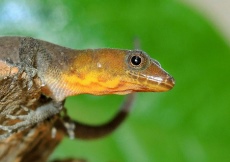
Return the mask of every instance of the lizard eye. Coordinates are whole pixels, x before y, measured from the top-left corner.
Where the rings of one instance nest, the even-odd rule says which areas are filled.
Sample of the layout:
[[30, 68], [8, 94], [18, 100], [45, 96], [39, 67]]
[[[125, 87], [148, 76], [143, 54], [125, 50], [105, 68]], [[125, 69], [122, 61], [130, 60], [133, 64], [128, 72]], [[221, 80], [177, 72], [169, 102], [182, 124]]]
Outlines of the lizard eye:
[[131, 60], [130, 60], [133, 66], [137, 66], [141, 64], [142, 60], [143, 59], [139, 56], [134, 55], [134, 56], [131, 57]]
[[131, 51], [130, 56], [129, 54], [128, 59], [127, 61], [129, 65], [129, 67], [130, 67], [134, 69], [144, 69], [146, 67], [148, 60], [148, 59], [145, 54], [141, 51]]

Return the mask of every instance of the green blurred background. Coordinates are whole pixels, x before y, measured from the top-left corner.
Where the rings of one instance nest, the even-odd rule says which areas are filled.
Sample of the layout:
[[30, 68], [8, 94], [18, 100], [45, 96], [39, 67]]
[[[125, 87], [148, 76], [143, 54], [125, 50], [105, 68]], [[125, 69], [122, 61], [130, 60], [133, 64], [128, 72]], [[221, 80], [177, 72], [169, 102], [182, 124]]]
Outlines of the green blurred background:
[[[195, 10], [178, 1], [170, 0], [119, 0], [115, 1], [83, 0], [70, 0], [66, 1], [56, 0], [0, 0], [0, 35], [15, 35], [30, 36], [65, 46], [78, 49], [91, 48], [100, 48], [104, 47], [133, 49], [133, 41], [136, 36], [141, 40], [141, 48], [159, 61], [162, 65], [176, 80], [176, 86], [172, 91], [164, 93], [139, 93], [129, 117], [114, 133], [104, 138], [93, 141], [71, 140], [65, 139], [54, 152], [50, 159], [73, 157], [83, 158], [93, 162], [106, 162], [110, 161], [123, 162], [138, 162], [142, 161], [157, 162], [215, 162], [219, 161], [230, 162], [230, 109], [229, 92], [230, 48], [211, 23]], [[81, 95], [68, 98], [66, 104], [69, 113], [75, 119], [86, 123], [99, 124], [108, 121], [116, 112], [123, 99], [123, 96], [100, 96]]]

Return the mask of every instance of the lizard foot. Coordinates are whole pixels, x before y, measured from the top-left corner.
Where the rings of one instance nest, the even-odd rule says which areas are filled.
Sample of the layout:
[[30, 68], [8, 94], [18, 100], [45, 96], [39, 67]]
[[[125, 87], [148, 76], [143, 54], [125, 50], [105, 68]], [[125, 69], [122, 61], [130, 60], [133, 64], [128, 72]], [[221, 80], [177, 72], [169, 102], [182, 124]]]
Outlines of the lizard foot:
[[[64, 107], [63, 109], [63, 106], [61, 110], [60, 108], [62, 114], [60, 115], [60, 119], [62, 120], [60, 120], [63, 126], [66, 131], [66, 133], [70, 139], [75, 139], [75, 130], [76, 126], [74, 122], [75, 121], [72, 121], [70, 117], [69, 117], [67, 113], [67, 109]], [[51, 133], [52, 138], [55, 138], [57, 130], [58, 129], [54, 126], [52, 129], [52, 135]]]
[[65, 120], [64, 125], [67, 131], [68, 135], [70, 139], [75, 139], [75, 128], [76, 126], [74, 122], [68, 121], [67, 123]]
[[21, 121], [13, 125], [9, 125], [7, 126], [0, 125], [0, 129], [1, 129], [8, 132], [0, 136], [0, 140], [5, 138], [9, 135], [15, 132], [24, 130], [25, 129], [29, 127], [39, 123], [59, 113], [62, 106], [63, 105], [59, 104], [53, 102], [49, 102], [49, 103], [43, 105], [39, 107], [35, 110], [31, 110], [23, 106], [21, 106], [25, 111], [29, 111], [27, 115], [17, 115], [19, 116], [13, 115], [7, 115], [5, 116], [9, 119], [15, 120], [16, 119], [22, 120]]
[[[125, 100], [121, 106], [120, 109], [116, 115], [109, 121], [100, 125], [92, 125], [84, 124], [80, 122], [74, 120], [69, 117], [65, 108], [63, 109], [62, 113], [61, 118], [58, 119], [54, 125], [54, 128], [58, 128], [59, 131], [62, 131], [72, 139], [76, 138], [81, 139], [87, 140], [90, 139], [94, 139], [102, 137], [106, 135], [107, 135], [113, 131], [125, 120], [129, 113], [131, 109], [133, 102], [135, 98], [135, 94], [133, 93], [128, 95], [127, 96]], [[55, 129], [54, 131], [54, 136], [55, 134]]]

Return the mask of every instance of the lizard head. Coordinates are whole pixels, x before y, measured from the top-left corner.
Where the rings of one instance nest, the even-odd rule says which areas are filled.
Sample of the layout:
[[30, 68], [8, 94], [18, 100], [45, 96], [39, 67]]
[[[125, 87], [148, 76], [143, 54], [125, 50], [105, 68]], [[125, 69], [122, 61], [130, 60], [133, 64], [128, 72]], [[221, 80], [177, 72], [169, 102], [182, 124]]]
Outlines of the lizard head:
[[161, 66], [159, 62], [149, 57], [145, 52], [138, 50], [134, 50], [132, 51], [128, 51], [126, 56], [125, 59], [125, 64], [127, 65], [124, 65], [126, 69], [127, 79], [124, 79], [124, 82], [126, 82], [130, 84], [130, 86], [134, 89], [130, 89], [131, 92], [161, 92], [167, 91], [173, 88], [175, 83], [174, 78], [167, 73]]
[[[173, 88], [175, 83], [173, 78], [166, 72], [156, 60], [150, 58], [145, 52], [138, 50], [131, 50], [109, 49], [97, 49], [93, 50], [82, 50], [74, 51], [73, 49], [71, 56], [68, 60], [68, 64], [63, 63], [55, 69], [63, 69], [58, 73], [61, 75], [55, 76], [47, 75], [46, 79], [47, 79], [46, 86], [50, 92], [51, 96], [57, 100], [61, 100], [69, 96], [86, 93], [87, 94], [99, 95], [112, 94], [126, 94], [134, 92], [160, 92], [167, 91]], [[60, 66], [65, 65], [62, 67]]]
[[125, 94], [133, 92], [163, 92], [172, 89], [175, 83], [173, 77], [168, 74], [161, 66], [159, 62], [155, 60], [150, 58], [145, 52], [138, 50], [125, 50], [107, 49], [103, 49], [103, 52], [99, 50], [95, 52], [94, 57], [94, 64], [92, 70], [97, 74], [97, 83], [101, 84], [102, 87], [105, 87], [105, 89], [98, 93], [101, 94], [106, 93], [121, 94]]

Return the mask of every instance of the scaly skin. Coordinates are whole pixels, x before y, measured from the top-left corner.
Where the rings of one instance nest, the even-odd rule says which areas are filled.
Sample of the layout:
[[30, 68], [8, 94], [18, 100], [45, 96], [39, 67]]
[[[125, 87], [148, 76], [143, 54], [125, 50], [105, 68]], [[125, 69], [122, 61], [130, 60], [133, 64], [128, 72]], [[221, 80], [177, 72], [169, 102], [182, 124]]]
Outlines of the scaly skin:
[[[104, 49], [86, 50], [75, 50], [59, 46], [45, 41], [24, 37], [0, 37], [0, 138], [0, 161], [46, 161], [47, 157], [66, 134], [72, 138], [76, 137], [84, 139], [88, 139], [101, 137], [113, 131], [125, 118], [132, 101], [132, 95], [127, 100], [113, 120], [101, 126], [90, 126], [79, 123], [70, 119], [67, 115], [61, 116], [59, 114], [62, 110], [64, 103], [66, 97], [84, 93], [96, 95], [117, 94], [126, 94], [134, 92], [161, 92], [170, 90], [174, 85], [174, 79], [166, 72], [162, 68], [158, 62], [152, 59], [144, 52], [137, 50]], [[51, 128], [54, 126], [57, 130], [56, 136], [51, 139]], [[49, 142], [49, 147], [46, 146]]]
[[[174, 80], [168, 73], [164, 71], [158, 62], [152, 59], [145, 53], [143, 51], [135, 50], [106, 49], [82, 50], [75, 50], [63, 47], [47, 42], [30, 38], [16, 37], [0, 37], [0, 51], [4, 51], [0, 54], [0, 59], [4, 60], [7, 59], [14, 63], [18, 63], [23, 64], [23, 67], [29, 67], [27, 71], [30, 73], [26, 75], [33, 75], [33, 67], [36, 71], [41, 81], [42, 93], [47, 96], [57, 101], [62, 101], [68, 96], [70, 96], [85, 93], [96, 95], [111, 94], [125, 94], [133, 92], [158, 92], [170, 90], [174, 85]], [[131, 60], [132, 56], [138, 56], [142, 58], [140, 66], [133, 66], [130, 60]], [[14, 49], [20, 49], [18, 51]]]
[[[137, 50], [102, 49], [88, 50], [78, 50], [64, 49], [58, 57], [56, 56], [49, 55], [50, 60], [49, 68], [39, 67], [38, 65], [38, 72], [45, 86], [41, 88], [44, 95], [49, 96], [57, 101], [61, 101], [68, 96], [71, 96], [84, 93], [96, 95], [115, 94], [127, 94], [133, 92], [160, 92], [170, 90], [174, 85], [174, 80], [168, 73], [164, 71], [157, 61], [153, 60], [144, 52]], [[142, 58], [142, 62], [140, 66], [133, 66], [130, 61], [133, 56], [139, 56]], [[42, 45], [49, 50], [49, 46], [46, 47], [46, 43]], [[41, 58], [42, 62], [47, 62], [46, 59]], [[47, 49], [47, 53], [50, 53]]]

